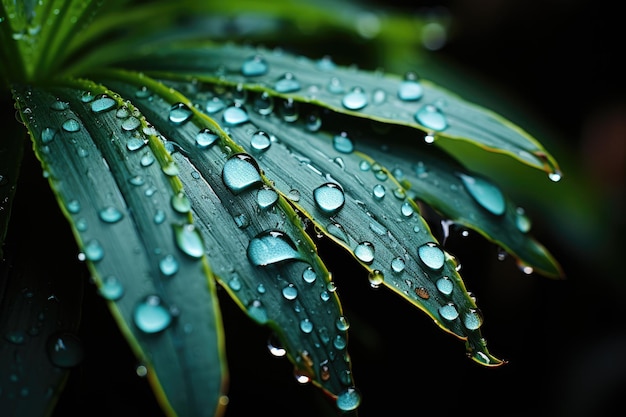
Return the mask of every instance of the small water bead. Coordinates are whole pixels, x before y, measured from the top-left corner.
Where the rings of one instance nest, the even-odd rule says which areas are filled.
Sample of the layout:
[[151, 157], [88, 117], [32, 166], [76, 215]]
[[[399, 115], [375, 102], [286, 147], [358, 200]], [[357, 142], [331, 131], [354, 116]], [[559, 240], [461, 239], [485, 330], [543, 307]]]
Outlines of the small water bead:
[[169, 254], [161, 258], [159, 262], [159, 268], [162, 274], [169, 277], [177, 273], [179, 269], [179, 263], [173, 255]]
[[282, 289], [282, 293], [284, 298], [288, 300], [293, 300], [297, 298], [298, 293], [297, 289], [294, 285], [290, 283]]
[[171, 177], [175, 176], [179, 174], [179, 169], [175, 161], [168, 161], [162, 168], [163, 173]]
[[244, 105], [247, 100], [248, 96], [248, 92], [244, 87], [242, 83], [238, 83], [231, 91], [231, 93], [232, 101], [237, 105]]
[[274, 98], [268, 93], [265, 91], [260, 94], [257, 94], [253, 102], [253, 107], [256, 112], [261, 115], [267, 115], [271, 114], [274, 108]]
[[243, 229], [247, 228], [250, 224], [250, 220], [246, 213], [240, 213], [233, 216], [234, 221], [238, 228]]
[[113, 206], [108, 206], [98, 211], [98, 215], [101, 220], [106, 223], [115, 223], [119, 221], [123, 218], [123, 214], [120, 210]]
[[519, 207], [517, 208], [516, 209], [516, 215], [515, 222], [518, 229], [520, 231], [523, 233], [527, 233], [530, 231], [531, 227], [531, 220], [526, 214], [524, 209], [520, 207]]
[[373, 262], [374, 258], [375, 249], [372, 243], [367, 241], [365, 241], [358, 244], [354, 250], [355, 256], [361, 261], [367, 264], [371, 264]]
[[247, 112], [243, 106], [234, 105], [229, 107], [223, 112], [222, 119], [226, 125], [234, 126], [239, 125], [248, 121], [249, 120], [249, 116]]
[[130, 116], [123, 121], [121, 125], [122, 129], [126, 131], [131, 131], [136, 129], [141, 125], [141, 121], [136, 117], [134, 116]]
[[218, 141], [219, 137], [218, 135], [212, 132], [207, 128], [203, 128], [205, 129], [200, 130], [196, 136], [195, 141], [196, 145], [200, 148], [205, 149], [210, 147]]
[[354, 145], [352, 141], [348, 136], [346, 132], [341, 132], [341, 133], [333, 137], [333, 146], [336, 151], [347, 154], [354, 152]]
[[383, 199], [384, 198], [386, 194], [386, 190], [384, 186], [380, 184], [377, 184], [373, 187], [372, 192], [373, 198], [379, 201]]
[[238, 274], [237, 273], [233, 273], [233, 274], [229, 280], [228, 283], [229, 288], [230, 288], [234, 291], [240, 291], [242, 287], [242, 283], [240, 278]]
[[400, 273], [405, 269], [406, 265], [406, 264], [405, 260], [401, 257], [396, 257], [391, 261], [391, 265], [392, 271], [396, 273]]
[[358, 110], [362, 109], [368, 105], [368, 99], [367, 95], [362, 88], [358, 87], [354, 87], [351, 91], [344, 96], [342, 100], [342, 104], [346, 109], [353, 110]]
[[336, 335], [334, 339], [333, 340], [333, 345], [336, 349], [341, 350], [345, 349], [347, 345], [347, 343], [346, 338], [341, 335]]
[[325, 55], [316, 62], [316, 64], [317, 68], [323, 71], [331, 71], [335, 69], [336, 65], [330, 56], [326, 55]]
[[194, 116], [192, 111], [185, 103], [179, 102], [172, 105], [170, 109], [168, 117], [170, 122], [178, 126], [183, 124], [190, 120]]
[[127, 149], [132, 152], [136, 151], [140, 149], [147, 144], [147, 141], [141, 138], [137, 137], [133, 137], [129, 139], [128, 140], [126, 144]]
[[116, 107], [117, 103], [114, 99], [106, 95], [103, 95], [91, 102], [91, 110], [95, 113], [100, 113], [105, 112], [112, 109]]
[[26, 336], [25, 332], [18, 330], [8, 332], [4, 335], [4, 339], [9, 342], [13, 344], [18, 345], [24, 344]]
[[560, 171], [556, 170], [557, 171], [550, 172], [548, 175], [549, 179], [554, 182], [559, 182], [562, 178], [562, 174]]
[[463, 323], [465, 327], [469, 330], [476, 330], [480, 328], [483, 323], [483, 317], [481, 313], [478, 309], [473, 309], [473, 308], [464, 313], [463, 318]]
[[95, 262], [101, 260], [104, 256], [104, 250], [99, 241], [95, 239], [92, 239], [85, 244], [84, 249], [84, 255], [86, 259]]
[[113, 276], [107, 276], [102, 279], [102, 283], [99, 288], [99, 294], [106, 299], [114, 301], [121, 299], [124, 294], [124, 288], [120, 281], [117, 277]]
[[445, 276], [437, 280], [436, 285], [437, 289], [443, 294], [447, 296], [451, 294], [454, 288], [454, 285], [452, 281], [449, 277]]
[[327, 89], [330, 93], [337, 94], [341, 94], [345, 91], [344, 87], [342, 83], [338, 78], [334, 77], [329, 80], [329, 81], [327, 85]]
[[336, 404], [339, 409], [343, 411], [350, 411], [354, 410], [358, 408], [361, 402], [361, 396], [355, 388], [351, 387], [345, 390], [338, 395], [336, 399]]
[[282, 117], [284, 121], [291, 123], [296, 121], [299, 117], [299, 106], [297, 102], [293, 100], [290, 96], [288, 99], [282, 100], [280, 106], [279, 110]]
[[188, 213], [191, 209], [191, 202], [187, 196], [184, 192], [180, 191], [171, 197], [171, 205], [173, 209], [179, 213]]
[[85, 232], [88, 228], [88, 225], [86, 219], [82, 218], [80, 218], [76, 220], [75, 225], [77, 230], [81, 232]]
[[269, 66], [266, 60], [262, 56], [257, 54], [246, 59], [242, 65], [241, 69], [242, 75], [247, 77], [260, 76], [265, 74], [269, 71]]
[[[256, 322], [259, 324], [266, 324], [269, 320], [267, 310], [260, 300], [253, 300], [251, 304], [248, 306], [247, 311], [248, 315]], [[282, 349], [282, 355], [280, 354], [281, 348], [276, 348], [269, 351], [275, 356], [283, 356], [286, 354], [286, 350]]]
[[55, 137], [57, 133], [57, 130], [53, 128], [47, 127], [42, 130], [41, 135], [41, 140], [42, 144], [47, 144], [51, 142]]
[[140, 165], [143, 167], [147, 167], [154, 163], [155, 159], [153, 155], [149, 152], [145, 152], [147, 153], [143, 154], [140, 160]]
[[349, 241], [349, 238], [344, 228], [341, 224], [337, 223], [331, 223], [326, 226], [326, 229], [328, 233], [346, 243], [350, 242]]
[[340, 332], [344, 332], [348, 330], [350, 326], [349, 322], [346, 317], [342, 315], [337, 318], [335, 322], [335, 326]]
[[81, 211], [81, 205], [79, 201], [75, 199], [71, 199], [73, 200], [69, 200], [66, 204], [66, 208], [70, 213], [75, 214]]
[[312, 267], [308, 266], [303, 272], [302, 275], [303, 280], [307, 283], [309, 284], [313, 284], [316, 280], [317, 279], [317, 275], [315, 271]]
[[261, 209], [265, 210], [270, 208], [274, 206], [274, 205], [278, 200], [278, 193], [274, 190], [268, 187], [263, 187], [258, 190], [257, 195], [257, 203]]
[[423, 87], [419, 82], [417, 74], [413, 72], [409, 72], [405, 74], [404, 80], [400, 84], [397, 92], [398, 98], [404, 101], [417, 101], [423, 97]]
[[65, 102], [61, 100], [58, 99], [54, 101], [50, 106], [51, 109], [57, 111], [63, 111], [69, 109], [69, 103]]
[[135, 97], [139, 99], [146, 99], [151, 97], [152, 96], [152, 92], [145, 86], [142, 86], [135, 91]]
[[234, 155], [225, 163], [222, 173], [222, 178], [224, 183], [233, 194], [238, 194], [254, 186], [261, 184], [262, 180], [259, 168], [255, 160], [249, 155], [243, 153]]
[[262, 152], [268, 150], [271, 145], [271, 139], [269, 134], [264, 131], [258, 131], [253, 134], [250, 140], [250, 145], [252, 149], [258, 152]]
[[295, 245], [289, 236], [283, 232], [278, 230], [267, 230], [259, 234], [254, 238], [250, 242], [247, 249], [247, 256], [251, 263], [256, 266], [265, 266], [286, 261], [301, 259], [301, 256], [297, 250]]
[[148, 296], [136, 306], [133, 315], [135, 325], [143, 332], [151, 334], [160, 332], [166, 329], [171, 323], [172, 319], [172, 315], [168, 309], [157, 295]]
[[316, 132], [321, 128], [322, 124], [322, 120], [320, 116], [317, 112], [312, 112], [307, 115], [305, 119], [305, 126], [308, 131], [312, 132]]
[[208, 99], [205, 105], [205, 110], [207, 114], [213, 114], [218, 112], [225, 108], [226, 106], [225, 102], [219, 97], [215, 96]]
[[405, 217], [411, 217], [415, 212], [415, 211], [410, 202], [406, 201], [402, 204], [401, 209], [401, 214]]
[[275, 82], [274, 87], [275, 90], [280, 93], [289, 93], [298, 91], [301, 89], [301, 85], [293, 73], [289, 72], [286, 72]]
[[343, 206], [345, 202], [345, 197], [342, 188], [336, 183], [329, 182], [318, 187], [313, 191], [313, 195], [316, 206], [323, 212], [328, 215], [332, 215], [338, 212]]
[[307, 318], [304, 318], [306, 319], [301, 320], [299, 326], [302, 332], [308, 334], [312, 332], [314, 327], [312, 322]]
[[445, 260], [445, 253], [437, 244], [433, 242], [429, 242], [420, 246], [417, 251], [420, 259], [427, 267], [434, 270], [438, 270], [442, 268], [444, 264]]
[[88, 103], [94, 100], [95, 97], [94, 96], [90, 91], [85, 91], [81, 94], [80, 98], [83, 103]]
[[440, 306], [438, 310], [441, 317], [449, 321], [455, 320], [459, 315], [458, 311], [453, 303], [448, 303], [441, 306]]
[[204, 253], [204, 243], [198, 229], [192, 224], [188, 224], [180, 225], [176, 224], [173, 225], [176, 242], [179, 249], [184, 253], [193, 258], [198, 259], [202, 257]]
[[67, 332], [55, 332], [48, 337], [46, 344], [46, 349], [49, 360], [54, 366], [62, 368], [71, 368], [80, 364], [84, 357], [84, 350], [81, 340], [74, 334]]
[[436, 106], [432, 104], [426, 104], [417, 111], [414, 116], [415, 120], [420, 124], [428, 129], [435, 131], [441, 131], [445, 130], [448, 126], [447, 118], [441, 110]]
[[70, 118], [63, 122], [62, 127], [66, 132], [71, 132], [69, 133], [78, 132], [80, 129], [80, 125], [79, 123], [76, 119]]
[[471, 176], [461, 173], [459, 175], [470, 195], [485, 209], [495, 215], [503, 215], [506, 209], [506, 202], [503, 194], [497, 186], [483, 178]]

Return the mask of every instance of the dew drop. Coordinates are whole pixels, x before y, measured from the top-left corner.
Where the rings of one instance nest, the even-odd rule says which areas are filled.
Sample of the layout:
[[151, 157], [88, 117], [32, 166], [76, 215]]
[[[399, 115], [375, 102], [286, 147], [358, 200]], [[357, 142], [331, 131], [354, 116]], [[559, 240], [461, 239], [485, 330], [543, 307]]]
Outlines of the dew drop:
[[99, 217], [103, 222], [108, 223], [115, 223], [119, 221], [123, 218], [123, 214], [120, 210], [115, 207], [111, 206], [107, 206], [98, 212]]
[[336, 151], [347, 154], [354, 152], [354, 145], [352, 141], [348, 136], [346, 132], [341, 132], [340, 134], [333, 137], [333, 146]]
[[267, 230], [259, 234], [254, 238], [250, 242], [247, 249], [247, 256], [251, 263], [256, 266], [265, 266], [285, 261], [302, 259], [290, 237], [281, 231], [275, 230]]
[[317, 187], [313, 192], [314, 201], [318, 208], [327, 215], [332, 215], [338, 212], [343, 207], [345, 200], [344, 192], [338, 184], [330, 182]]
[[126, 146], [129, 151], [133, 152], [138, 150], [148, 143], [146, 141], [142, 139], [137, 137], [134, 137], [127, 140]]
[[144, 99], [149, 98], [152, 96], [152, 93], [146, 86], [142, 86], [135, 91], [135, 97], [140, 99]]
[[463, 323], [465, 327], [469, 330], [477, 330], [482, 325], [483, 321], [483, 317], [479, 310], [472, 308], [463, 315]]
[[240, 278], [238, 274], [235, 272], [231, 277], [228, 282], [228, 286], [234, 291], [240, 291], [242, 287], [242, 283]]
[[71, 199], [73, 200], [68, 201], [66, 205], [67, 210], [71, 213], [74, 214], [79, 213], [81, 209], [81, 205], [79, 201], [75, 199]]
[[71, 133], [76, 132], [80, 130], [80, 125], [78, 121], [76, 119], [70, 118], [65, 121], [62, 125], [63, 130], [64, 130]]
[[42, 144], [47, 144], [51, 142], [55, 137], [57, 133], [57, 130], [53, 128], [47, 127], [42, 130], [41, 135], [41, 140]]
[[362, 88], [358, 87], [354, 87], [353, 89], [344, 96], [342, 100], [342, 104], [346, 109], [353, 110], [359, 110], [367, 106], [368, 102], [368, 98], [366, 94]]
[[165, 211], [160, 209], [157, 209], [153, 217], [153, 220], [156, 225], [161, 224], [165, 221], [166, 215]]
[[179, 213], [188, 213], [191, 209], [191, 202], [187, 196], [184, 192], [180, 191], [171, 197], [171, 205], [173, 209]]
[[282, 289], [282, 294], [285, 299], [289, 300], [293, 300], [297, 298], [298, 292], [296, 287], [292, 284], [289, 284]]
[[253, 103], [253, 107], [256, 112], [261, 115], [267, 115], [271, 114], [274, 108], [274, 98], [265, 91], [256, 96]]
[[288, 93], [295, 92], [301, 89], [301, 86], [294, 74], [290, 72], [287, 72], [278, 79], [274, 85], [275, 90], [280, 93]]
[[282, 117], [284, 121], [291, 123], [296, 121], [299, 116], [299, 112], [298, 103], [290, 97], [280, 102], [281, 104], [279, 109]]
[[311, 132], [316, 132], [321, 128], [322, 124], [322, 120], [320, 116], [316, 112], [312, 112], [307, 115], [305, 119], [305, 125], [307, 130]]
[[59, 111], [63, 111], [69, 109], [69, 103], [65, 102], [61, 100], [57, 99], [52, 103], [50, 107], [52, 110]]
[[204, 244], [198, 229], [192, 224], [177, 225], [173, 225], [176, 242], [180, 250], [191, 257], [198, 259], [202, 257], [204, 253]]
[[531, 227], [531, 220], [526, 214], [524, 209], [520, 207], [519, 207], [517, 208], [516, 209], [516, 213], [515, 222], [518, 229], [520, 231], [523, 233], [526, 233], [530, 231]]
[[408, 72], [410, 73], [405, 74], [404, 80], [400, 84], [397, 92], [398, 98], [404, 101], [415, 101], [421, 99], [423, 95], [423, 86], [419, 83], [417, 75], [413, 72]]
[[146, 152], [141, 158], [140, 161], [140, 165], [143, 167], [147, 167], [151, 165], [155, 161], [154, 157], [150, 152]]
[[168, 118], [173, 124], [178, 126], [183, 124], [190, 120], [193, 116], [193, 112], [188, 106], [183, 103], [179, 102], [172, 105], [169, 112]]
[[269, 134], [263, 131], [258, 131], [253, 134], [250, 140], [250, 145], [253, 150], [260, 152], [266, 151], [270, 147], [271, 143], [271, 139]]
[[85, 91], [81, 94], [80, 98], [83, 103], [88, 103], [94, 100], [94, 95], [89, 91]]
[[443, 250], [435, 243], [430, 242], [420, 246], [417, 251], [420, 259], [427, 267], [434, 270], [438, 270], [442, 268], [444, 264], [445, 260], [445, 255]]
[[120, 299], [124, 294], [124, 288], [118, 278], [114, 276], [108, 276], [103, 278], [101, 286], [99, 288], [99, 292], [101, 296], [108, 300], [116, 301]]
[[414, 116], [416, 121], [428, 129], [436, 131], [441, 131], [445, 130], [448, 126], [447, 120], [443, 112], [436, 106], [432, 104], [427, 104], [421, 108], [416, 112]]
[[333, 345], [336, 349], [341, 350], [345, 349], [346, 345], [347, 347], [347, 342], [345, 338], [341, 335], [336, 335], [336, 336], [333, 341]]
[[449, 277], [445, 276], [437, 280], [436, 285], [436, 286], [439, 291], [440, 292], [445, 295], [449, 295], [453, 292], [454, 286], [452, 281]]
[[378, 201], [382, 200], [385, 196], [386, 192], [386, 190], [384, 186], [380, 184], [376, 184], [373, 188], [372, 190], [372, 194], [374, 198]]
[[339, 409], [343, 411], [350, 411], [355, 410], [359, 406], [361, 401], [361, 397], [358, 391], [355, 388], [351, 387], [345, 390], [338, 395], [336, 399], [336, 404]]
[[121, 126], [123, 130], [127, 131], [131, 131], [137, 129], [141, 124], [140, 120], [136, 117], [134, 116], [130, 116], [122, 122]]
[[327, 85], [327, 89], [330, 93], [335, 94], [341, 94], [345, 91], [342, 83], [338, 78], [334, 77], [332, 77], [329, 81]]
[[347, 233], [346, 233], [344, 228], [341, 224], [337, 223], [331, 223], [326, 226], [326, 230], [333, 236], [337, 238], [346, 243], [348, 243], [349, 239]]
[[313, 268], [309, 266], [303, 271], [302, 276], [303, 279], [306, 283], [311, 284], [315, 282], [317, 278], [317, 275]]
[[82, 362], [84, 355], [84, 350], [81, 340], [74, 334], [67, 332], [55, 332], [47, 338], [46, 348], [49, 360], [54, 366], [62, 368], [71, 368], [76, 366]]
[[11, 331], [6, 333], [4, 336], [5, 340], [11, 343], [16, 345], [20, 345], [24, 344], [26, 336], [24, 332], [19, 330], [14, 330], [16, 331]]
[[[267, 311], [265, 307], [260, 300], [253, 300], [251, 304], [248, 306], [247, 313], [253, 320], [259, 324], [266, 324], [269, 319]], [[284, 353], [281, 355], [279, 352], [280, 348], [274, 348], [269, 351], [275, 356], [284, 356], [286, 354], [286, 350], [283, 350]]]
[[365, 241], [358, 244], [354, 250], [355, 256], [361, 261], [367, 264], [371, 264], [373, 262], [374, 258], [375, 249], [372, 243], [367, 241]]
[[459, 315], [458, 311], [453, 303], [448, 303], [439, 307], [439, 313], [441, 317], [449, 321], [455, 320]]
[[247, 228], [250, 224], [250, 220], [246, 213], [240, 213], [233, 216], [234, 221], [238, 228], [243, 229]]
[[227, 108], [224, 112], [222, 116], [224, 123], [228, 125], [233, 126], [239, 125], [248, 121], [249, 120], [249, 116], [245, 108], [235, 105]]
[[95, 113], [101, 113], [110, 110], [116, 106], [116, 101], [112, 98], [106, 95], [102, 95], [91, 103], [91, 110]]
[[260, 55], [254, 55], [254, 56], [247, 58], [242, 65], [241, 70], [242, 74], [247, 77], [260, 76], [265, 74], [269, 71], [269, 66], [266, 60]]
[[262, 181], [257, 163], [250, 155], [244, 154], [236, 154], [229, 159], [224, 165], [222, 173], [222, 178], [224, 183], [232, 193], [236, 194], [240, 193], [249, 188], [260, 184]]
[[86, 259], [95, 262], [101, 260], [104, 256], [104, 250], [99, 241], [95, 239], [92, 239], [85, 244], [84, 251], [84, 255]]
[[459, 175], [470, 195], [484, 208], [495, 215], [503, 215], [506, 209], [506, 204], [504, 196], [500, 189], [492, 183], [480, 177], [475, 177], [460, 173]]
[[168, 161], [162, 168], [163, 173], [171, 177], [179, 174], [179, 169], [177, 165], [174, 161]]
[[163, 275], [167, 276], [171, 276], [177, 273], [179, 268], [179, 263], [173, 255], [169, 254], [163, 257], [159, 262], [159, 268]]
[[278, 196], [277, 192], [272, 189], [268, 187], [263, 187], [258, 190], [257, 195], [257, 202], [260, 208], [265, 210], [271, 208], [278, 200]]
[[162, 331], [168, 327], [172, 320], [172, 316], [169, 310], [164, 305], [160, 297], [153, 295], [148, 296], [135, 307], [133, 318], [136, 325], [140, 330], [146, 333], [156, 333]]
[[205, 111], [209, 114], [213, 114], [218, 112], [225, 108], [226, 106], [225, 102], [219, 97], [218, 96], [214, 96], [207, 100], [205, 107]]
[[414, 213], [415, 212], [411, 204], [407, 201], [406, 201], [402, 204], [401, 209], [401, 214], [405, 217], [411, 217]]
[[308, 334], [312, 332], [314, 327], [312, 322], [307, 318], [306, 318], [302, 320], [301, 320], [299, 326], [302, 332], [306, 334]]
[[215, 133], [211, 132], [208, 128], [203, 128], [205, 129], [200, 130], [196, 136], [195, 141], [196, 145], [200, 148], [205, 149], [210, 147], [218, 141], [219, 137]]
[[397, 273], [401, 273], [405, 268], [406, 264], [405, 260], [401, 257], [395, 257], [391, 262], [391, 267], [393, 272]]

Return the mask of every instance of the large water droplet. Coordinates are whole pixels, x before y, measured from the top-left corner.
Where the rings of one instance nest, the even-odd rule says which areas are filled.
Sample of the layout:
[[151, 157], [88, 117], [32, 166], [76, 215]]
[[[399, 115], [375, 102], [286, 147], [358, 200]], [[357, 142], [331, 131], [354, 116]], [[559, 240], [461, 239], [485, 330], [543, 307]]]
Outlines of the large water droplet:
[[471, 309], [463, 315], [463, 323], [465, 327], [469, 330], [477, 330], [482, 325], [483, 321], [483, 317], [481, 313], [478, 309]]
[[84, 250], [84, 254], [87, 259], [94, 262], [101, 260], [104, 256], [104, 250], [99, 241], [95, 239], [92, 239], [85, 244]]
[[399, 85], [397, 93], [399, 98], [404, 101], [415, 101], [421, 99], [423, 95], [423, 86], [419, 83], [417, 75], [412, 72], [408, 72], [405, 76], [404, 80]]
[[372, 190], [372, 194], [375, 199], [379, 201], [383, 199], [386, 195], [386, 191], [384, 186], [380, 184], [376, 184], [373, 188]]
[[173, 255], [169, 254], [162, 258], [159, 262], [159, 268], [163, 274], [163, 275], [167, 276], [171, 276], [177, 273], [179, 269], [179, 263]]
[[371, 242], [365, 241], [358, 244], [354, 250], [354, 254], [358, 259], [367, 264], [371, 264], [374, 259], [374, 255], [375, 251], [374, 246]]
[[68, 132], [76, 132], [80, 130], [80, 125], [78, 121], [76, 119], [70, 118], [65, 121], [62, 125], [63, 130], [67, 131]]
[[162, 331], [168, 327], [172, 320], [172, 316], [168, 308], [165, 307], [160, 297], [153, 295], [148, 296], [135, 307], [133, 316], [136, 326], [145, 333], [156, 333]]
[[197, 228], [193, 224], [177, 225], [173, 225], [177, 245], [181, 251], [193, 258], [201, 258], [204, 253], [204, 244], [201, 236]]
[[291, 301], [297, 298], [298, 294], [297, 288], [292, 284], [290, 283], [282, 289], [282, 294], [284, 298]]
[[326, 214], [331, 215], [336, 213], [343, 207], [345, 200], [344, 192], [338, 184], [330, 182], [317, 187], [313, 192], [314, 199], [315, 203], [320, 210]]
[[449, 277], [445, 276], [437, 280], [436, 284], [437, 288], [442, 294], [446, 295], [450, 295], [454, 288], [454, 286], [452, 281]]
[[287, 72], [280, 77], [276, 82], [274, 88], [277, 92], [282, 93], [288, 93], [295, 92], [300, 90], [301, 86], [293, 73]]
[[219, 136], [212, 132], [207, 128], [203, 128], [205, 129], [200, 130], [196, 136], [195, 141], [196, 145], [200, 148], [208, 148], [215, 144], [219, 140]]
[[458, 311], [453, 303], [447, 303], [447, 304], [440, 306], [438, 311], [442, 318], [443, 318], [449, 321], [455, 320], [458, 316], [459, 315]]
[[62, 368], [70, 368], [76, 366], [82, 362], [84, 355], [83, 345], [79, 338], [74, 334], [67, 332], [58, 332], [51, 334], [47, 340], [46, 348], [49, 359], [53, 365]]
[[270, 208], [277, 202], [278, 196], [277, 192], [272, 189], [268, 187], [263, 187], [258, 190], [257, 197], [257, 203], [261, 209], [266, 209]]
[[416, 112], [414, 116], [416, 121], [428, 129], [436, 131], [441, 131], [445, 130], [448, 126], [447, 119], [443, 112], [436, 106], [432, 104], [427, 104], [421, 108]]
[[98, 212], [99, 217], [103, 222], [108, 223], [115, 223], [119, 221], [123, 218], [123, 214], [120, 210], [113, 206], [107, 206]]
[[484, 208], [495, 215], [501, 215], [505, 212], [506, 206], [504, 195], [498, 187], [492, 183], [480, 177], [475, 177], [460, 173], [459, 175], [471, 196]]
[[178, 102], [172, 105], [169, 112], [169, 121], [176, 125], [181, 125], [190, 120], [193, 116], [193, 112], [188, 106], [183, 103]]
[[341, 132], [340, 134], [333, 137], [333, 146], [336, 151], [343, 153], [348, 154], [354, 151], [354, 145], [352, 141], [348, 136], [346, 132]]
[[418, 255], [421, 261], [429, 268], [434, 270], [438, 270], [442, 268], [444, 264], [445, 260], [445, 253], [435, 242], [430, 242], [422, 245], [418, 248]]
[[112, 98], [106, 95], [102, 95], [91, 103], [91, 110], [95, 113], [101, 113], [110, 110], [116, 106], [116, 101]]
[[122, 297], [124, 293], [124, 289], [120, 281], [117, 277], [113, 276], [108, 276], [103, 278], [101, 286], [99, 288], [99, 292], [101, 296], [108, 300], [118, 300]]
[[57, 133], [57, 130], [53, 128], [47, 127], [42, 130], [41, 135], [41, 140], [43, 144], [45, 144], [49, 143], [53, 140]]
[[247, 254], [248, 258], [253, 265], [260, 266], [265, 266], [285, 261], [302, 259], [297, 250], [295, 245], [289, 236], [282, 231], [274, 230], [269, 230], [261, 233], [251, 240], [247, 249]]
[[402, 272], [405, 268], [406, 264], [405, 260], [401, 257], [395, 257], [391, 262], [391, 267], [393, 272], [398, 273]]
[[242, 74], [247, 77], [258, 76], [266, 74], [269, 68], [267, 61], [260, 55], [254, 55], [254, 56], [247, 58], [242, 65], [241, 70]]
[[342, 100], [342, 104], [346, 109], [353, 110], [359, 110], [367, 106], [368, 102], [368, 98], [366, 94], [361, 87], [354, 87], [351, 91], [344, 96]]
[[339, 409], [343, 411], [351, 411], [357, 409], [361, 402], [361, 397], [358, 391], [355, 388], [351, 387], [345, 390], [338, 395], [336, 399], [336, 404]]
[[129, 117], [123, 121], [121, 126], [123, 130], [127, 131], [131, 131], [136, 129], [141, 125], [141, 121], [136, 117], [135, 116], [131, 116]]
[[222, 178], [225, 185], [235, 194], [239, 193], [262, 182], [262, 180], [257, 163], [250, 155], [244, 154], [236, 154], [229, 159], [224, 165], [222, 173]]
[[315, 282], [317, 278], [317, 274], [313, 268], [309, 266], [303, 271], [302, 276], [303, 279], [306, 283], [311, 284]]
[[271, 140], [270, 135], [263, 131], [258, 131], [253, 134], [250, 140], [250, 145], [252, 149], [258, 152], [262, 152], [268, 150], [271, 144]]
[[184, 192], [180, 191], [171, 197], [171, 205], [173, 209], [179, 213], [188, 213], [191, 209], [191, 202], [187, 196]]
[[302, 332], [307, 334], [312, 332], [314, 327], [312, 322], [307, 318], [306, 318], [302, 320], [301, 319], [300, 325], [301, 326], [299, 326]]
[[232, 126], [235, 126], [246, 122], [249, 120], [249, 116], [245, 108], [235, 105], [227, 108], [223, 113], [222, 118], [225, 124]]

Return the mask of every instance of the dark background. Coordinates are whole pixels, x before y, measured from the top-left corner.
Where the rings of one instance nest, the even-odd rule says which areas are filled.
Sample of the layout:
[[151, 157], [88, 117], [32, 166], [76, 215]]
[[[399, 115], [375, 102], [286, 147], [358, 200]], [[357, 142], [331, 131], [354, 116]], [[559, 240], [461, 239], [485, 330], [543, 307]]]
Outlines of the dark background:
[[[444, 6], [456, 23], [454, 35], [435, 55], [455, 67], [461, 78], [474, 78], [500, 97], [509, 97], [513, 107], [528, 113], [556, 133], [548, 141], [561, 149], [578, 176], [590, 180], [595, 194], [581, 194], [579, 199], [601, 198], [597, 234], [581, 234], [578, 242], [569, 239], [585, 226], [572, 220], [566, 231], [537, 213], [532, 233], [549, 248], [563, 266], [568, 279], [561, 282], [519, 272], [511, 259], [497, 261], [496, 248], [477, 236], [451, 235], [446, 247], [461, 260], [463, 275], [485, 316], [483, 331], [492, 353], [510, 362], [500, 368], [483, 368], [465, 357], [463, 343], [442, 332], [428, 318], [384, 289], [370, 289], [365, 273], [348, 257], [319, 241], [321, 253], [336, 280], [346, 313], [351, 322], [350, 347], [355, 379], [363, 396], [360, 416], [411, 415], [432, 412], [439, 416], [465, 415], [536, 416], [602, 416], [621, 406], [626, 389], [626, 349], [624, 255], [624, 161], [626, 133], [623, 56], [623, 23], [614, 3], [582, 0], [458, 0], [443, 2], [415, 2], [408, 6], [399, 2], [371, 3], [393, 6], [408, 13], [425, 7]], [[135, 362], [100, 299], [88, 291], [81, 336], [86, 346], [85, 362], [74, 371], [53, 417], [67, 416], [76, 411], [93, 416], [160, 416], [146, 382], [135, 375]], [[274, 358], [266, 351], [267, 330], [253, 325], [233, 303], [222, 293], [231, 382], [227, 417], [264, 413], [275, 416], [322, 416], [331, 409], [317, 388], [297, 384], [288, 360]]]

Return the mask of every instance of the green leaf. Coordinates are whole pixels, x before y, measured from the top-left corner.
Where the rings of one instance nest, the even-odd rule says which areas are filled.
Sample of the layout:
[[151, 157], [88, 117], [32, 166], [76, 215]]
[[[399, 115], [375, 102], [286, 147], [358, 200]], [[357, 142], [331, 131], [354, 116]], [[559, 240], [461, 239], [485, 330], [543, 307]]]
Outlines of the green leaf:
[[[141, 130], [148, 127], [140, 114], [113, 93], [86, 81], [67, 81], [67, 86], [46, 89], [23, 87], [15, 92], [21, 115], [28, 127], [37, 154], [64, 213], [70, 223], [84, 258], [102, 295], [107, 299], [112, 313], [142, 366], [147, 367], [147, 376], [164, 411], [169, 415], [212, 416], [220, 409], [227, 374], [223, 349], [223, 334], [213, 279], [202, 253], [190, 252], [175, 237], [178, 229], [194, 231], [190, 212], [177, 204], [182, 188], [180, 180], [169, 171], [174, 162], [158, 138]], [[125, 120], [119, 117], [123, 111], [130, 112]]]
[[[156, 50], [150, 50], [123, 64], [144, 71], [163, 71], [162, 77], [166, 77], [168, 73], [177, 72], [202, 81], [232, 85], [242, 85], [246, 90], [257, 91], [265, 90], [273, 95], [318, 105], [335, 111], [370, 120], [416, 128], [427, 142], [453, 140], [466, 141], [491, 152], [504, 153], [530, 166], [541, 169], [554, 176], [560, 176], [560, 171], [554, 158], [533, 138], [521, 129], [491, 111], [465, 101], [456, 95], [409, 72], [402, 78], [393, 75], [336, 66], [327, 56], [316, 61], [306, 57], [298, 57], [284, 52], [234, 45], [210, 46], [205, 42], [199, 46], [162, 46]], [[265, 64], [262, 71], [257, 67], [249, 71], [246, 62], [255, 58]]]

